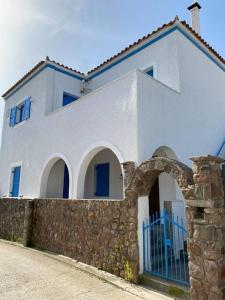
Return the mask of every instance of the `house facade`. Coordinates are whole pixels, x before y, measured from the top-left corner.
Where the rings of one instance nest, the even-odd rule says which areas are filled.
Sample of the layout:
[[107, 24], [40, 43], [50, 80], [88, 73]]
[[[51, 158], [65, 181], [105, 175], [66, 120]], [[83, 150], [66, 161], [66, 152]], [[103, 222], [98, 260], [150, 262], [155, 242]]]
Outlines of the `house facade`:
[[[3, 95], [5, 102], [0, 165], [0, 197], [95, 199], [123, 199], [123, 172], [120, 164], [127, 161], [133, 161], [137, 164], [154, 156], [162, 156], [178, 160], [190, 165], [189, 157], [205, 154], [216, 154], [221, 147], [224, 137], [225, 120], [224, 116], [225, 82], [225, 62], [188, 24], [175, 19], [127, 48], [86, 74], [71, 69], [47, 58], [39, 63]], [[174, 179], [168, 175], [161, 173], [149, 196], [139, 202], [139, 223], [149, 216], [165, 208], [176, 215], [183, 216], [184, 212], [183, 197]], [[222, 149], [219, 154], [224, 156]]]

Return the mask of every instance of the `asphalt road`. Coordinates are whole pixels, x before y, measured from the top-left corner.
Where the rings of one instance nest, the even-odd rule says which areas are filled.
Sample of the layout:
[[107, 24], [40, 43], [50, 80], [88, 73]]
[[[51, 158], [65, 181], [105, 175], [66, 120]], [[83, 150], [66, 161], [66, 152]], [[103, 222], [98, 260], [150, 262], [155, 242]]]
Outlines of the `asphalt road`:
[[[42, 299], [59, 299], [102, 300], [100, 299], [109, 300], [119, 299], [122, 300], [130, 300], [141, 299], [110, 284], [93, 276], [75, 268], [72, 265], [61, 262], [44, 255], [39, 252], [0, 242], [0, 300], [8, 300], [27, 299], [31, 300]], [[158, 299], [165, 299], [159, 295]], [[155, 297], [150, 297], [150, 299], [156, 299]]]

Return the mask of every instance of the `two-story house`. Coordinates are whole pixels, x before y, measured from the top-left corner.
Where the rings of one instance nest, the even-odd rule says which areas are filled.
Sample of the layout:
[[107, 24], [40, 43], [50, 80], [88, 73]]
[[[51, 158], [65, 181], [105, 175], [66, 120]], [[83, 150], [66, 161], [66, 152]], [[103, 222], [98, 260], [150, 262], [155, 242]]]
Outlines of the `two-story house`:
[[[47, 58], [36, 65], [3, 95], [5, 103], [0, 165], [0, 196], [35, 198], [72, 198], [81, 199], [86, 198], [123, 199], [123, 175], [120, 163], [127, 161], [134, 161], [138, 164], [144, 160], [156, 155], [176, 159], [190, 165], [189, 157], [205, 154], [216, 154], [224, 138], [225, 130], [225, 60], [203, 40], [199, 33], [198, 14], [200, 7], [197, 3], [190, 8], [193, 19], [193, 28], [177, 18], [136, 42], [85, 74], [60, 64]], [[183, 214], [182, 196], [175, 181], [169, 175], [161, 174], [155, 184], [147, 200], [140, 202], [141, 219], [165, 207], [179, 215]]]

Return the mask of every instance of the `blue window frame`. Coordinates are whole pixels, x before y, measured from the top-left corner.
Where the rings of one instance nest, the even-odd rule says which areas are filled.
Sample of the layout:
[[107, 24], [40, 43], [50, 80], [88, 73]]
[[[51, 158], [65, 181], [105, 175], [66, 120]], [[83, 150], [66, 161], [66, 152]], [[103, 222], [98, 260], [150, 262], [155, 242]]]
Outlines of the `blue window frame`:
[[97, 196], [104, 197], [102, 196], [108, 197], [109, 195], [109, 163], [105, 163], [103, 164], [97, 164], [95, 167], [95, 180], [96, 184], [95, 189], [95, 196]]
[[79, 98], [78, 96], [72, 95], [68, 93], [64, 92], [63, 93], [63, 101], [62, 105], [65, 106], [71, 103]]
[[12, 197], [18, 197], [19, 195], [20, 182], [21, 166], [17, 166], [12, 169], [12, 189], [10, 193]]
[[31, 101], [31, 97], [26, 97], [24, 101], [15, 107], [12, 107], [10, 111], [9, 125], [10, 127], [14, 127], [17, 124], [21, 122], [30, 118]]
[[146, 74], [147, 74], [152, 77], [154, 77], [154, 71], [152, 67], [151, 70], [150, 68], [147, 72], [146, 70]]

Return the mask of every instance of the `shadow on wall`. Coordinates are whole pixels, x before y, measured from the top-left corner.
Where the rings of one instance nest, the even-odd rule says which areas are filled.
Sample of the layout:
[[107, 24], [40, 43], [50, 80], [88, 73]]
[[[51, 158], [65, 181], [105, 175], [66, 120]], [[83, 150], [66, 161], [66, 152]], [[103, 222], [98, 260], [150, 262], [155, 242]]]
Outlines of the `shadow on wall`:
[[68, 199], [70, 195], [70, 177], [69, 172], [68, 165], [62, 158], [58, 157], [54, 157], [47, 163], [44, 169], [43, 175], [42, 175], [40, 191], [40, 196], [43, 198], [61, 198]]

